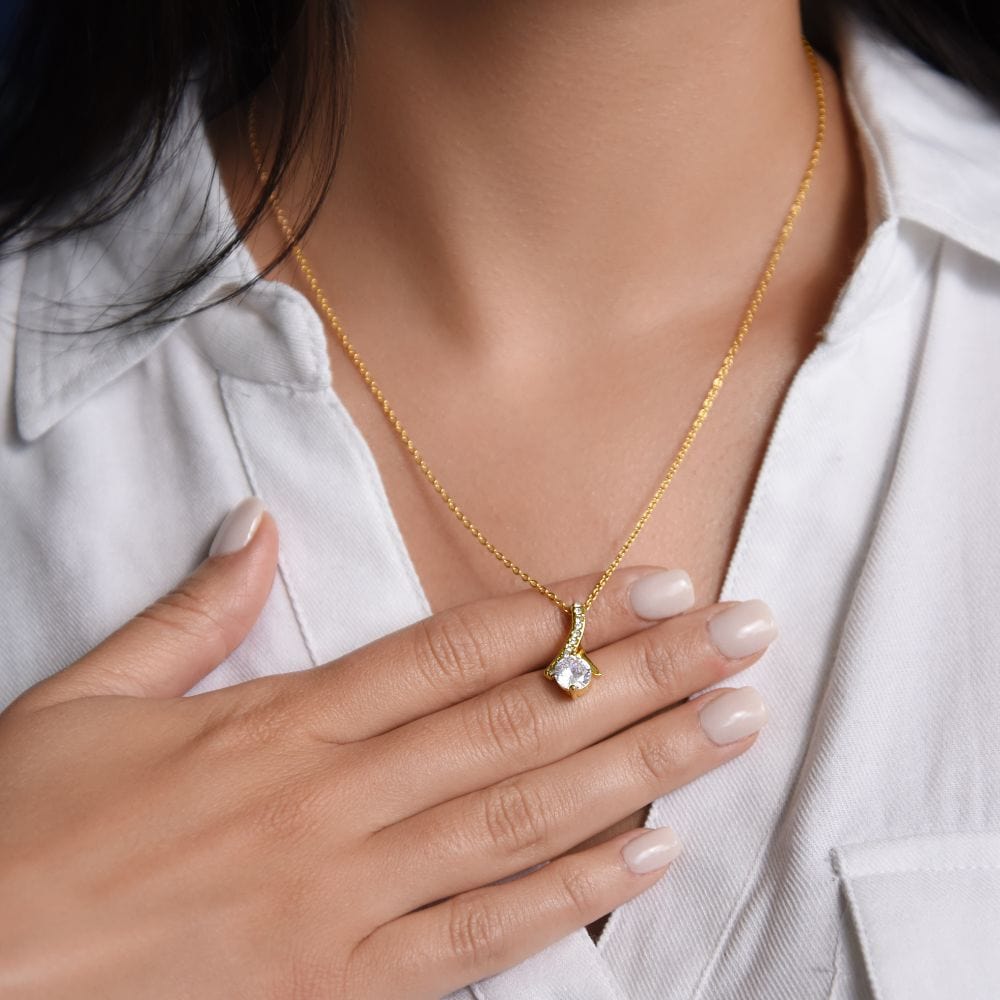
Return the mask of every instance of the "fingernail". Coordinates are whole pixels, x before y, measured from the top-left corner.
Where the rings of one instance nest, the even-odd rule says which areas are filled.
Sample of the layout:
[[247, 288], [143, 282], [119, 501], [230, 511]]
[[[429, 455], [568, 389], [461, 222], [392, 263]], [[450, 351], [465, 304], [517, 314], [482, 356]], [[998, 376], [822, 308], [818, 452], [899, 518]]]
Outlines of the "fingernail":
[[767, 709], [759, 693], [752, 686], [731, 690], [707, 703], [699, 714], [700, 724], [710, 740], [718, 745], [723, 745], [734, 742], [760, 730], [768, 720]]
[[750, 655], [766, 648], [778, 634], [778, 629], [770, 608], [761, 600], [746, 600], [730, 607], [713, 616], [708, 622], [708, 629], [713, 643], [724, 656], [734, 659]]
[[682, 845], [673, 830], [668, 827], [654, 829], [628, 842], [621, 851], [626, 866], [634, 873], [639, 874], [649, 873], [665, 866], [681, 853]]
[[266, 508], [263, 502], [257, 496], [249, 496], [235, 506], [225, 517], [216, 533], [209, 551], [209, 557], [229, 554], [239, 550], [249, 543], [256, 532]]
[[642, 577], [632, 583], [629, 589], [629, 600], [634, 613], [643, 619], [656, 620], [678, 614], [692, 607], [694, 600], [694, 588], [688, 573], [681, 569], [657, 570]]

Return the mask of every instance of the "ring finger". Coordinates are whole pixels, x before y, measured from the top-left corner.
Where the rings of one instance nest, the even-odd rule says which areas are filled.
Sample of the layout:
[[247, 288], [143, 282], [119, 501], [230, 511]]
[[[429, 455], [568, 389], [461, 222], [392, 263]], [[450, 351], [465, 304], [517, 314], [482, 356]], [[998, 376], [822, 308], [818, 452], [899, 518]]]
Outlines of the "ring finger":
[[748, 750], [768, 713], [754, 688], [713, 690], [556, 763], [505, 779], [494, 785], [444, 803], [371, 835], [365, 849], [373, 866], [392, 865], [399, 873], [390, 905], [379, 919], [387, 920], [432, 901], [487, 884], [556, 857], [657, 798]]
[[[453, 798], [493, 784], [513, 775], [559, 760], [751, 665], [776, 633], [771, 611], [759, 600], [705, 607], [670, 619], [592, 653], [603, 673], [583, 699], [569, 700], [554, 684], [544, 681], [539, 670], [505, 681], [482, 694], [359, 744], [357, 750], [379, 788], [379, 803], [368, 816], [374, 831]], [[434, 766], [414, 766], [419, 761], [432, 761]]]

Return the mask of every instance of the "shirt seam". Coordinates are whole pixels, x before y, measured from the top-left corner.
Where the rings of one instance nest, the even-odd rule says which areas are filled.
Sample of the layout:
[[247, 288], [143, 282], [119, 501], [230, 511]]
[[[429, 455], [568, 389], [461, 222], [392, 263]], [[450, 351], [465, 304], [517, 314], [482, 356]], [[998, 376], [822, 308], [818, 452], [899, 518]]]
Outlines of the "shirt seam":
[[[220, 373], [217, 378], [217, 382], [227, 422], [250, 488], [254, 495], [260, 496], [260, 488], [252, 461], [248, 449], [231, 411], [225, 383], [229, 376]], [[277, 557], [277, 569], [287, 596], [292, 613], [308, 656], [313, 666], [318, 666], [320, 662], [316, 653], [316, 646], [306, 625], [300, 604], [286, 567], [286, 558], [280, 546]]]
[[844, 925], [846, 921], [846, 907], [839, 893], [836, 894], [837, 929], [834, 938], [831, 976], [827, 993], [827, 1000], [832, 1000], [841, 977], [844, 946]]
[[874, 1000], [884, 1000], [883, 992], [880, 988], [872, 953], [872, 948], [856, 897], [849, 881], [841, 881], [840, 885], [848, 904], [850, 919], [856, 933], [865, 969]]
[[887, 876], [959, 872], [994, 871], [1000, 871], [1000, 864], [976, 864], [972, 865], [945, 865], [939, 866], [929, 865], [908, 866], [874, 869], [863, 874], [852, 874], [848, 866], [841, 866], [841, 877], [846, 880], [857, 882]]

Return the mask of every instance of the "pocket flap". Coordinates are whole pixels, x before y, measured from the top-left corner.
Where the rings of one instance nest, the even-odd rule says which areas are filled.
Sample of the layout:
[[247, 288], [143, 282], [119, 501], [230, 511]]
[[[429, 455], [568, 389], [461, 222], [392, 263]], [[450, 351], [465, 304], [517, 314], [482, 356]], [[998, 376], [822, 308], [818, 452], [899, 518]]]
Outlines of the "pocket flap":
[[832, 853], [833, 865], [841, 881], [860, 944], [872, 991], [877, 1000], [996, 1000], [1000, 995], [1000, 833], [996, 832], [921, 835], [835, 847]]

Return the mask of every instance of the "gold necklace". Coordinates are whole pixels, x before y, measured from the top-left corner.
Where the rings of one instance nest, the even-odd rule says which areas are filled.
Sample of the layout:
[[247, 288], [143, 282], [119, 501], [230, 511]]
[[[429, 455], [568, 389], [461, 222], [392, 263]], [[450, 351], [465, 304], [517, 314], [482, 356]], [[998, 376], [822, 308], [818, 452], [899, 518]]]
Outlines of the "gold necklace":
[[[758, 284], [753, 293], [737, 333], [674, 459], [632, 530], [585, 600], [569, 604], [515, 563], [491, 542], [456, 503], [424, 459], [341, 325], [317, 279], [274, 192], [269, 197], [274, 215], [318, 305], [348, 357], [381, 407], [386, 418], [427, 480], [459, 521], [490, 554], [517, 576], [555, 604], [572, 618], [569, 633], [561, 649], [544, 671], [545, 677], [556, 682], [570, 697], [576, 698], [588, 690], [593, 677], [602, 675], [582, 647], [586, 614], [622, 561], [655, 509], [691, 446], [732, 366], [737, 352], [754, 319], [803, 204], [819, 159], [825, 133], [826, 119], [825, 93], [818, 63], [811, 45], [803, 36], [801, 40], [812, 70], [816, 95], [817, 119], [815, 139], [809, 162]], [[255, 97], [248, 110], [248, 132], [259, 180], [265, 184], [268, 180], [257, 138]]]

